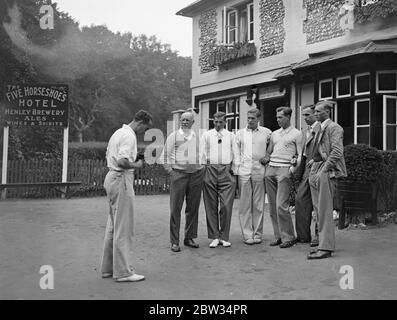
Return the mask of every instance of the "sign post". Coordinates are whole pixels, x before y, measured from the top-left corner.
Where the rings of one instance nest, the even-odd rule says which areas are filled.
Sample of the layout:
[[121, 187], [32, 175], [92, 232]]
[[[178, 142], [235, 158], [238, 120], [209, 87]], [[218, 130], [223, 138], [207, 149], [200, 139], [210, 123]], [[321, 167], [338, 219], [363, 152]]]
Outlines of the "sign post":
[[[21, 84], [17, 85], [7, 85], [5, 92], [5, 105], [3, 109], [4, 130], [2, 177], [2, 184], [7, 183], [8, 140], [9, 134], [9, 127], [60, 127], [64, 129], [63, 144], [63, 153], [62, 182], [67, 182], [68, 143], [68, 138], [69, 130], [68, 125], [69, 107], [68, 103], [69, 93], [68, 85], [58, 84]], [[4, 199], [6, 195], [6, 190], [4, 188], [0, 198]]]
[[[8, 126], [4, 126], [3, 139], [3, 150], [2, 169], [2, 184], [8, 183], [7, 182], [7, 171], [8, 151], [8, 146], [9, 132], [9, 128]], [[1, 200], [6, 199], [6, 197], [7, 189], [2, 189], [1, 196]]]

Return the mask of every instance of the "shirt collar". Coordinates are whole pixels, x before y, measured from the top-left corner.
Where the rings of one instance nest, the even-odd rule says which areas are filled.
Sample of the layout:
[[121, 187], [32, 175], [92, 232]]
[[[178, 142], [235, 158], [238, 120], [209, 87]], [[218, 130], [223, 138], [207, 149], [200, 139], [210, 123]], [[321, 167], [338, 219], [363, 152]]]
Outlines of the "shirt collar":
[[289, 133], [292, 129], [292, 124], [290, 124], [290, 126], [284, 129], [285, 128], [279, 128], [281, 129], [281, 133], [285, 134]]
[[183, 128], [179, 128], [179, 130], [178, 130], [181, 135], [188, 139], [189, 139], [195, 136], [195, 134], [194, 130], [190, 129], [190, 133], [188, 135], [181, 129]]
[[253, 129], [248, 128], [248, 124], [246, 127], [246, 131], [251, 132], [249, 131], [254, 132], [259, 131], [259, 126], [260, 128], [259, 124], [256, 129], [252, 130]]
[[328, 122], [332, 120], [329, 118], [327, 119], [321, 123], [321, 128], [323, 131], [325, 127]]
[[136, 135], [134, 131], [129, 125], [123, 124], [123, 127], [121, 128], [128, 130], [134, 134], [135, 135]]
[[315, 121], [310, 127], [311, 129], [315, 129], [314, 128], [318, 123], [318, 121]]
[[220, 131], [216, 131], [215, 127], [213, 130], [213, 131], [215, 135], [219, 136], [223, 136], [224, 134], [225, 129], [221, 129]]

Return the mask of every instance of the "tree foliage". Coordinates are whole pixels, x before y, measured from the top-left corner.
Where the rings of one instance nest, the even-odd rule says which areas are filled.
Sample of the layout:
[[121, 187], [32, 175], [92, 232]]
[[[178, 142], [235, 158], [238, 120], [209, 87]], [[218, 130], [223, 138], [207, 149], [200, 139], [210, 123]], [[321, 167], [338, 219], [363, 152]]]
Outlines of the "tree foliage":
[[[51, 0], [6, 0], [0, 2], [0, 73], [8, 76], [0, 78], [0, 92], [3, 97], [6, 84], [31, 83], [60, 83], [69, 85], [70, 125], [70, 141], [107, 141], [115, 129], [132, 120], [134, 114], [140, 109], [146, 109], [153, 114], [156, 127], [166, 131], [166, 123], [171, 117], [170, 112], [177, 109], [185, 109], [190, 106], [191, 96], [190, 91], [191, 59], [179, 56], [168, 44], [163, 44], [154, 36], [115, 33], [103, 26], [80, 27], [68, 13], [60, 12]], [[59, 154], [61, 129], [16, 128], [11, 130], [10, 153], [12, 157], [25, 158], [46, 153]], [[41, 30], [39, 22], [40, 18], [40, 7], [44, 4], [50, 4], [54, 9], [54, 29]], [[43, 141], [54, 148], [43, 147]]]

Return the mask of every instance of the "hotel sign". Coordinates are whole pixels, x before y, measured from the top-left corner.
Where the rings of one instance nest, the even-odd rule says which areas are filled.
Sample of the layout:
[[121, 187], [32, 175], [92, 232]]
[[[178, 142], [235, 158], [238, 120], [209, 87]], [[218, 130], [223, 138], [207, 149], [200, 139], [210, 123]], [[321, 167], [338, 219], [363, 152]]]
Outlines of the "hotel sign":
[[5, 126], [15, 127], [26, 126], [55, 127], [68, 127], [68, 102], [69, 94], [67, 85], [49, 84], [24, 84], [22, 85], [7, 85], [5, 92], [5, 103], [2, 114], [3, 121]]

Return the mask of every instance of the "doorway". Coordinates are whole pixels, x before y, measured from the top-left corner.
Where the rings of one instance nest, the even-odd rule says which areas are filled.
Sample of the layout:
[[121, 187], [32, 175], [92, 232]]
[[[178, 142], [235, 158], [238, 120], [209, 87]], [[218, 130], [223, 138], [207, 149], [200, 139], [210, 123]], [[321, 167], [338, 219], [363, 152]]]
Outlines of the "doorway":
[[260, 101], [260, 109], [262, 114], [261, 125], [273, 131], [279, 129], [279, 127], [276, 118], [276, 109], [281, 106], [286, 106], [286, 99], [285, 97], [281, 97], [279, 98], [275, 98], [271, 99], [263, 100]]

